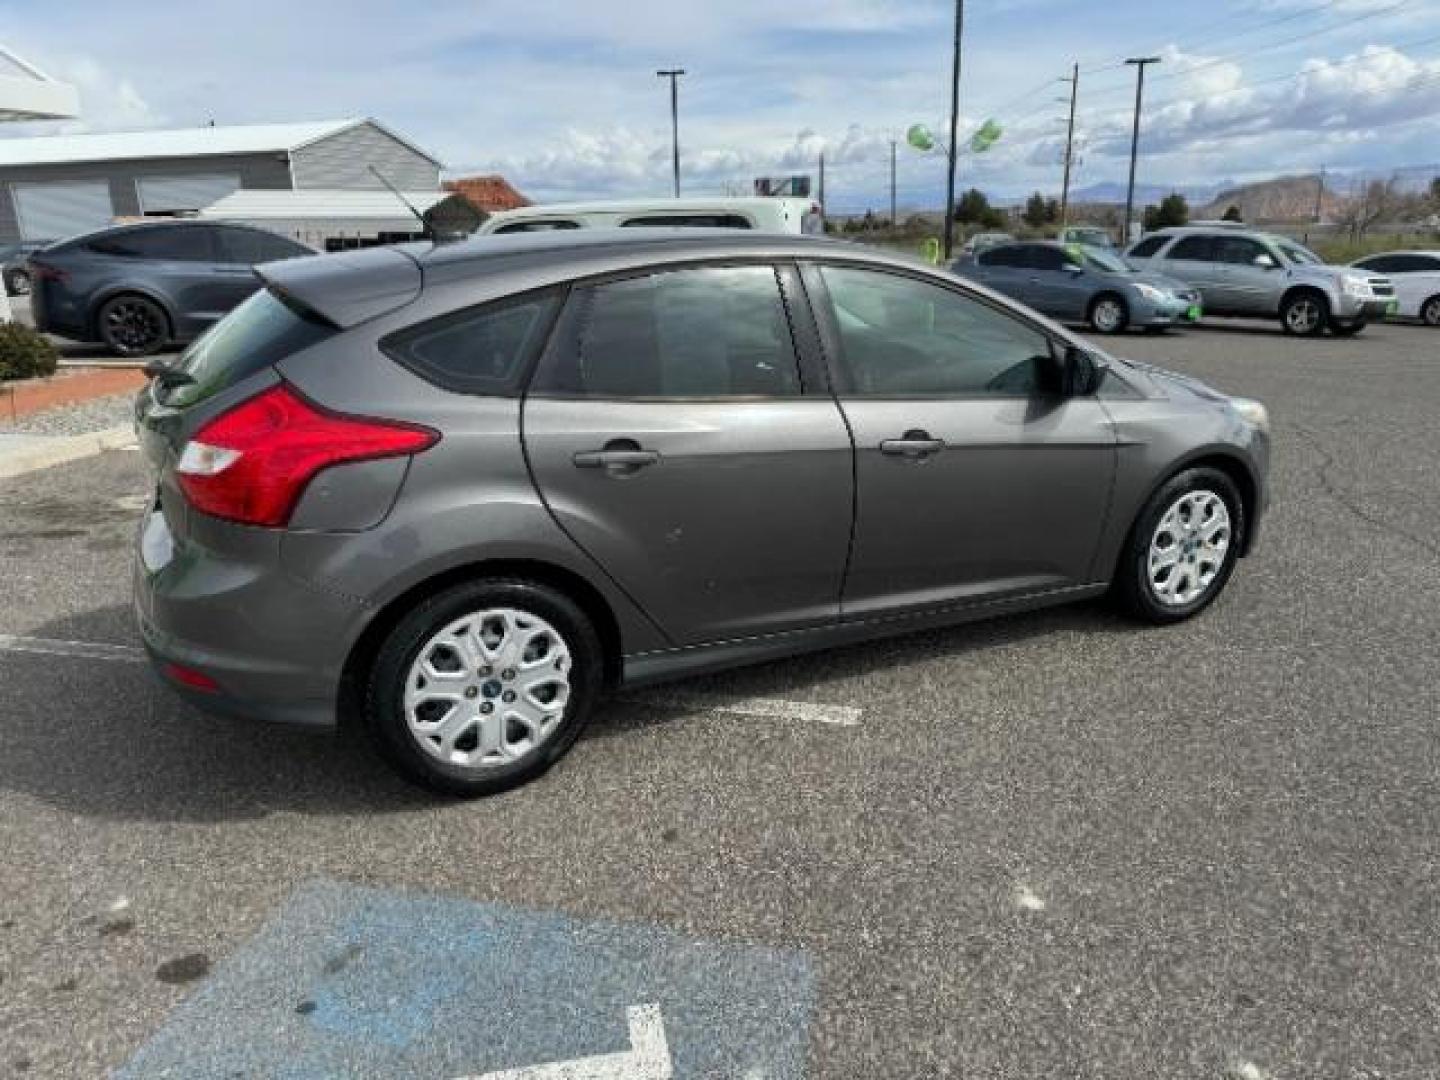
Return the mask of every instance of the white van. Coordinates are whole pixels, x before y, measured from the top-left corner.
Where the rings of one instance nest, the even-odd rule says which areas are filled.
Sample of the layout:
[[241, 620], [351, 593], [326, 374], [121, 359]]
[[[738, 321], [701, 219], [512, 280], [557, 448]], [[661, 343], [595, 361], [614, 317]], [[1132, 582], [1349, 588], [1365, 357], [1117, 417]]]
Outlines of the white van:
[[731, 228], [784, 233], [823, 233], [823, 215], [819, 204], [808, 198], [767, 197], [722, 197], [718, 196], [601, 201], [531, 206], [494, 214], [477, 231], [477, 235], [591, 228], [642, 227], [686, 227]]

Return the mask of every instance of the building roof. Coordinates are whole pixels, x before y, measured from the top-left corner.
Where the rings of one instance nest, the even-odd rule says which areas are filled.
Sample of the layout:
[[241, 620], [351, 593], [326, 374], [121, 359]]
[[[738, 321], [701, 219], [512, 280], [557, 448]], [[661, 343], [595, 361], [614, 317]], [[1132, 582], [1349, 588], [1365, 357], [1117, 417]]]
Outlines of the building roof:
[[481, 175], [459, 178], [445, 182], [445, 189], [461, 195], [477, 208], [488, 213], [498, 212], [531, 205], [531, 201], [517, 190], [501, 175]]
[[66, 119], [76, 116], [79, 106], [77, 94], [73, 86], [53, 79], [26, 61], [0, 46], [0, 121], [14, 121]]
[[317, 141], [366, 123], [373, 125], [440, 166], [440, 161], [369, 117], [277, 124], [262, 124], [12, 138], [0, 138], [0, 167], [157, 158], [175, 158], [256, 153], [278, 153], [298, 150]]
[[[405, 205], [389, 190], [265, 189], [239, 189], [200, 211], [200, 216], [215, 219], [248, 220], [338, 220], [414, 219]], [[405, 201], [422, 213], [450, 195], [441, 191], [402, 192]]]

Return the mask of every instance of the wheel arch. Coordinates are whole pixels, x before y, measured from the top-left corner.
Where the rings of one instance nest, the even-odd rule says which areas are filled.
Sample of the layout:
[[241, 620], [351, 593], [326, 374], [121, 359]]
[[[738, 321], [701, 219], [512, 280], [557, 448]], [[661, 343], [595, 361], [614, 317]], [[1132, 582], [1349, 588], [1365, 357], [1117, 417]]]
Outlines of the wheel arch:
[[591, 621], [600, 639], [604, 658], [604, 683], [608, 688], [619, 684], [621, 671], [622, 639], [619, 621], [613, 609], [599, 589], [573, 570], [539, 559], [499, 558], [467, 562], [445, 569], [414, 584], [386, 602], [369, 621], [350, 648], [341, 672], [338, 714], [342, 725], [357, 719], [365, 674], [387, 635], [409, 611], [425, 599], [455, 585], [483, 578], [521, 578], [557, 589], [578, 604]]
[[1425, 309], [1432, 303], [1440, 303], [1440, 291], [1437, 291], [1421, 300], [1416, 309], [1417, 314], [1423, 321]]
[[[1226, 449], [1212, 446], [1199, 449], [1174, 463], [1149, 486], [1135, 505], [1134, 513], [1125, 535], [1128, 541], [1148, 504], [1158, 490], [1183, 472], [1196, 468], [1213, 468], [1225, 474], [1235, 485], [1241, 497], [1244, 520], [1244, 528], [1239, 555], [1243, 558], [1250, 553], [1256, 530], [1255, 526], [1261, 485], [1252, 468], [1241, 456]], [[1125, 547], [1123, 543], [1116, 559], [1122, 559]]]
[[1334, 306], [1329, 295], [1325, 289], [1313, 283], [1298, 283], [1288, 287], [1281, 297], [1279, 308], [1282, 315], [1286, 306], [1297, 296], [1301, 294], [1310, 294], [1316, 296], [1323, 302], [1327, 316], [1333, 312]]
[[161, 310], [166, 320], [169, 335], [167, 340], [174, 341], [177, 331], [177, 316], [171, 305], [161, 293], [148, 286], [125, 282], [111, 285], [96, 293], [92, 298], [86, 315], [87, 331], [92, 341], [100, 341], [99, 314], [105, 304], [121, 296], [132, 295], [140, 297], [155, 303]]
[[1109, 287], [1101, 289], [1091, 296], [1086, 307], [1086, 313], [1087, 321], [1091, 318], [1096, 307], [1101, 301], [1108, 298], [1118, 301], [1122, 306], [1126, 314], [1127, 321], [1132, 312], [1132, 305], [1122, 291]]

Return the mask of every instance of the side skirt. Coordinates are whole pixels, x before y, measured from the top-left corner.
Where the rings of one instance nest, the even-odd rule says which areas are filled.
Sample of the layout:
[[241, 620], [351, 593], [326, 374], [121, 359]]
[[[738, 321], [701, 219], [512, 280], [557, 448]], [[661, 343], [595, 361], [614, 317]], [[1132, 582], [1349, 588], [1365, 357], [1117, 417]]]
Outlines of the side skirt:
[[1039, 609], [1097, 597], [1108, 591], [1109, 583], [1096, 583], [986, 602], [931, 610], [920, 613], [871, 618], [782, 633], [623, 656], [621, 686], [631, 688], [723, 670], [881, 638], [986, 619], [1000, 615]]

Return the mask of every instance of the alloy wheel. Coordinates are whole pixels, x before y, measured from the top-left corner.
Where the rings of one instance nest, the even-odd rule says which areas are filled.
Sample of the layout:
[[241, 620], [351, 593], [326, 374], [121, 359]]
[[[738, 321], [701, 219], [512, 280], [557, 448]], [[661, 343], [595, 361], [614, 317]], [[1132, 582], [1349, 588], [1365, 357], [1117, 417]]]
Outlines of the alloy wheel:
[[512, 764], [532, 754], [561, 724], [570, 695], [571, 648], [552, 624], [531, 613], [509, 608], [480, 610], [455, 620], [423, 642], [406, 677], [403, 705], [408, 730], [425, 754], [450, 765], [477, 769]]
[[1095, 305], [1092, 320], [1096, 329], [1105, 333], [1114, 333], [1123, 325], [1125, 318], [1125, 310], [1119, 301], [1112, 298], [1104, 298]]
[[164, 317], [154, 303], [138, 297], [116, 300], [107, 305], [102, 315], [104, 338], [115, 350], [123, 354], [140, 354], [152, 349], [164, 339], [166, 330]]
[[1428, 326], [1435, 327], [1440, 327], [1440, 297], [1434, 297], [1427, 301], [1422, 311], [1422, 316], [1423, 320]]
[[1302, 335], [1314, 333], [1320, 326], [1324, 316], [1319, 302], [1311, 297], [1305, 296], [1294, 301], [1286, 308], [1285, 319], [1287, 327], [1294, 333]]
[[1209, 590], [1224, 567], [1233, 537], [1230, 512], [1223, 498], [1210, 490], [1192, 490], [1177, 498], [1162, 516], [1152, 536], [1148, 558], [1148, 583], [1153, 595], [1161, 605], [1177, 607], [1193, 604]]

